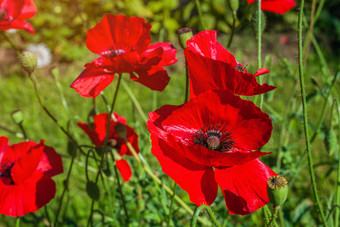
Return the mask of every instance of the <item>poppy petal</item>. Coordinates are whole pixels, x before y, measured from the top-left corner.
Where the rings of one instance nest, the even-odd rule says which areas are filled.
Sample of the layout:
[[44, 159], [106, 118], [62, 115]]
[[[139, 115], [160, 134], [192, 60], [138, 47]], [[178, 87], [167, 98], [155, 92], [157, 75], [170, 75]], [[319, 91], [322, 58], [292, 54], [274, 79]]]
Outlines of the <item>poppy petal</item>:
[[137, 78], [134, 74], [130, 74], [130, 78], [135, 81], [140, 83], [149, 88], [152, 90], [163, 91], [169, 82], [170, 78], [167, 73], [163, 68], [156, 68], [148, 71], [140, 70], [135, 70], [138, 76]]
[[44, 149], [39, 163], [36, 169], [36, 171], [40, 171], [44, 173], [44, 175], [51, 177], [61, 173], [63, 172], [63, 166], [61, 157], [54, 149], [54, 148], [48, 146], [44, 146]]
[[22, 216], [28, 213], [37, 211], [41, 207], [45, 205], [55, 196], [56, 188], [54, 181], [50, 177], [45, 176], [41, 173], [34, 173], [29, 179], [25, 180], [22, 184], [16, 185], [8, 185], [4, 184], [0, 180], [0, 202], [0, 214], [16, 217], [17, 216]]
[[6, 151], [7, 151], [9, 144], [8, 138], [3, 136], [1, 136], [0, 139], [0, 162], [2, 165], [3, 156], [4, 156]]
[[239, 214], [243, 215], [251, 213], [255, 211], [269, 202], [267, 194], [267, 182], [270, 176], [278, 175], [258, 159], [254, 159], [254, 160], [247, 162], [242, 165], [239, 165], [228, 168], [215, 168], [215, 177], [216, 181], [221, 188], [225, 198], [226, 205], [229, 210], [229, 214]]
[[126, 160], [122, 159], [116, 161], [116, 165], [124, 181], [127, 182], [129, 181], [132, 175], [131, 167], [130, 166]]
[[86, 97], [90, 97], [94, 98], [98, 96], [100, 92], [106, 88], [114, 79], [114, 74], [110, 73], [107, 73], [102, 69], [95, 67], [87, 67], [80, 75], [71, 85], [71, 87], [75, 89], [81, 96]]
[[[284, 14], [285, 13], [291, 9], [295, 7], [295, 0], [262, 0], [261, 4], [261, 8], [262, 10], [280, 14]], [[256, 1], [254, 0], [247, 0], [249, 4], [253, 3]]]
[[158, 64], [158, 66], [165, 66], [173, 64], [177, 61], [176, 57], [177, 51], [173, 45], [172, 45], [168, 42], [160, 42], [153, 44], [149, 45], [147, 49], [143, 52], [142, 58], [144, 57], [148, 58], [148, 55], [154, 51], [156, 49], [160, 48], [162, 49], [161, 56], [160, 55], [161, 60]]
[[188, 192], [190, 199], [190, 201], [194, 203], [198, 206], [205, 204], [209, 205], [215, 200], [217, 193], [217, 185], [214, 178], [214, 172], [212, 168], [200, 165], [193, 162], [181, 155], [180, 152], [172, 147], [167, 143], [156, 135], [151, 133], [152, 147], [152, 152], [157, 158], [159, 162], [162, 167], [163, 172], [173, 179], [182, 189]]
[[33, 0], [25, 0], [25, 3], [21, 9], [20, 14], [20, 15], [16, 18], [20, 20], [25, 19], [31, 18], [36, 14], [37, 10], [37, 8]]
[[150, 33], [151, 24], [145, 22], [143, 18], [137, 17], [126, 17], [122, 15], [105, 15], [101, 22], [97, 23], [92, 29], [88, 30], [87, 34], [86, 43], [88, 49], [95, 53], [102, 55], [106, 55], [109, 50], [117, 51], [118, 50], [126, 52], [131, 50], [133, 47], [138, 53], [142, 53], [147, 47], [147, 46], [151, 41]]

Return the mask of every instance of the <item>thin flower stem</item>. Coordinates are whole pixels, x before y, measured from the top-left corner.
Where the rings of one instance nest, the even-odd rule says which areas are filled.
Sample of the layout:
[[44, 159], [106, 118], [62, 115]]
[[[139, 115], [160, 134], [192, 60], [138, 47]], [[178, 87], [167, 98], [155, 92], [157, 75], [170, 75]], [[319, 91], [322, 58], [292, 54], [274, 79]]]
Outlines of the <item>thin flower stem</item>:
[[[95, 181], [96, 185], [98, 182], [98, 181], [104, 161], [104, 155], [107, 149], [107, 143], [109, 138], [109, 134], [110, 124], [111, 119], [114, 108], [118, 93], [121, 82], [122, 77], [119, 73], [118, 77], [118, 81], [116, 87], [116, 88], [108, 116], [108, 121], [106, 127], [106, 135], [104, 141], [104, 146], [103, 151], [100, 158], [100, 162]], [[92, 200], [91, 209], [91, 210], [88, 221], [87, 226], [92, 225], [92, 221], [94, 209], [94, 204], [95, 200]]]
[[16, 227], [20, 227], [20, 223], [21, 217], [17, 217], [16, 222]]
[[337, 177], [336, 192], [336, 196], [335, 201], [336, 205], [338, 205], [335, 209], [334, 222], [334, 226], [339, 226], [339, 214], [340, 206], [339, 208], [340, 202], [340, 104], [338, 98], [336, 101], [337, 105], [338, 121], [338, 168]]
[[173, 194], [172, 194], [170, 203], [169, 212], [167, 226], [170, 227], [172, 216], [172, 210], [174, 198], [175, 197], [177, 184], [174, 182], [173, 181], [173, 186], [172, 188]]
[[127, 84], [123, 81], [122, 80], [122, 84], [124, 88], [127, 92], [134, 104], [141, 117], [142, 117], [145, 122], [147, 122], [148, 119], [147, 116], [143, 110], [137, 99]]
[[312, 5], [311, 10], [310, 21], [309, 28], [307, 36], [305, 43], [304, 49], [304, 51], [305, 49], [303, 62], [305, 65], [309, 54], [310, 49], [311, 37], [313, 33], [314, 24], [314, 20], [316, 4], [316, 0], [312, 0]]
[[231, 4], [230, 0], [228, 2], [227, 0], [229, 8], [232, 12], [233, 16], [232, 14], [233, 17], [231, 18], [233, 18], [231, 31], [231, 36], [230, 34], [228, 42], [227, 47], [228, 50], [232, 42], [235, 31], [236, 20], [237, 16], [236, 11], [234, 12], [231, 6]]
[[210, 206], [204, 204], [200, 206], [196, 208], [196, 209], [193, 215], [191, 222], [191, 227], [196, 227], [197, 221], [197, 220], [199, 217], [199, 215], [203, 209], [205, 209], [207, 210], [210, 217], [212, 221], [216, 226], [221, 227], [221, 226], [217, 220], [210, 207]]
[[264, 215], [266, 223], [266, 224], [269, 223], [269, 217], [270, 211], [267, 205], [266, 205], [262, 208], [263, 210]]
[[299, 75], [301, 95], [303, 110], [303, 121], [305, 136], [308, 159], [309, 169], [312, 185], [313, 190], [314, 198], [317, 204], [320, 216], [325, 227], [327, 224], [325, 217], [320, 200], [319, 200], [314, 173], [312, 156], [311, 151], [309, 135], [308, 128], [308, 121], [307, 108], [306, 95], [304, 83], [303, 61], [302, 40], [302, 21], [304, 5], [304, 0], [300, 0], [300, 6], [298, 20], [298, 48], [299, 70]]
[[189, 99], [189, 77], [188, 64], [186, 58], [185, 61], [185, 65], [186, 75], [186, 79], [185, 94], [184, 103], [188, 101]]
[[267, 225], [267, 227], [270, 227], [274, 225], [275, 226], [277, 226], [276, 222], [276, 218], [279, 210], [279, 207], [278, 209], [274, 208], [273, 209], [270, 220]]
[[[151, 169], [146, 166], [142, 161], [138, 155], [136, 151], [128, 140], [125, 140], [127, 146], [129, 150], [133, 155], [136, 160], [144, 169], [149, 175], [152, 178], [162, 187], [171, 195], [173, 195], [174, 193], [168, 186], [164, 185], [160, 179], [153, 173]], [[190, 214], [193, 215], [194, 211], [180, 198], [176, 195], [174, 197], [174, 198], [178, 203], [180, 205]], [[207, 224], [207, 221], [206, 220], [199, 217], [198, 219], [201, 223], [206, 224]]]
[[[262, 34], [262, 17], [261, 4], [261, 0], [258, 0], [257, 3], [257, 38], [258, 44], [257, 42], [258, 53], [257, 58], [258, 68], [261, 68], [262, 66], [261, 48]], [[264, 96], [259, 94], [260, 98], [259, 108], [262, 109], [263, 102], [264, 100]], [[262, 77], [259, 77], [259, 83], [262, 84]]]
[[[121, 200], [122, 202], [123, 208], [126, 218], [127, 224], [131, 223], [130, 222], [129, 216], [128, 213], [126, 206], [126, 203], [122, 188], [118, 174], [117, 167], [118, 166], [114, 165], [114, 169], [115, 175], [117, 182], [118, 186], [118, 190], [121, 196]], [[115, 162], [115, 159], [111, 149], [110, 148], [110, 153], [109, 151], [112, 161]]]
[[196, 5], [199, 17], [199, 20], [203, 30], [206, 30], [206, 26], [205, 28], [203, 21], [203, 17], [201, 9], [201, 6], [199, 0], [195, 0]]

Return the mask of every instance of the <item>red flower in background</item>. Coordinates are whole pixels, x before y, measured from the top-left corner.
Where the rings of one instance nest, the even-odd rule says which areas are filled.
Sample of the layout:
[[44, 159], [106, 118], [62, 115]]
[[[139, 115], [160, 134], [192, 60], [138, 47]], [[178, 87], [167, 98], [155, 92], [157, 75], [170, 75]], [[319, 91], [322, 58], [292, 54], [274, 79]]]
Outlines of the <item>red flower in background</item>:
[[9, 146], [8, 138], [0, 136], [0, 214], [12, 216], [22, 216], [30, 212], [34, 212], [49, 202], [55, 196], [56, 188], [55, 182], [50, 178], [53, 176], [62, 173], [63, 171], [61, 156], [51, 147], [45, 146], [43, 141], [39, 144], [32, 141], [23, 142]]
[[151, 133], [152, 147], [152, 153], [156, 156], [162, 167], [163, 171], [185, 190], [188, 192], [191, 201], [198, 206], [205, 204], [209, 205], [216, 199], [218, 184], [222, 189], [228, 209], [231, 214], [248, 214], [263, 206], [269, 201], [266, 188], [268, 178], [276, 174], [257, 158], [266, 154], [257, 150], [270, 140], [272, 125], [268, 115], [264, 113], [250, 101], [243, 100], [227, 91], [217, 90], [210, 90], [199, 95], [195, 98], [180, 106], [166, 105], [155, 111], [150, 113], [147, 127]]
[[[115, 148], [119, 152], [119, 156], [128, 155], [132, 156], [132, 153], [128, 149], [124, 139], [120, 138], [115, 131], [115, 125], [118, 123], [124, 124], [126, 128], [127, 132], [127, 138], [138, 154], [139, 150], [138, 141], [138, 136], [135, 132], [134, 129], [126, 125], [126, 119], [120, 116], [116, 113], [113, 114], [117, 120], [115, 123], [111, 117], [110, 122], [108, 142], [108, 146]], [[76, 124], [88, 135], [95, 146], [103, 146], [105, 140], [106, 134], [106, 130], [108, 119], [108, 113], [102, 113], [94, 116], [94, 124], [92, 129], [88, 124], [82, 123], [83, 122]], [[132, 174], [130, 166], [124, 159], [119, 159], [121, 160], [116, 160], [116, 165], [122, 176], [123, 180], [127, 182], [131, 178]]]
[[[285, 13], [291, 9], [295, 7], [295, 0], [262, 0], [261, 3], [261, 10], [267, 11], [280, 14], [284, 14]], [[255, 0], [247, 0], [248, 3], [251, 4], [255, 2]]]
[[37, 10], [36, 6], [33, 0], [0, 0], [0, 30], [17, 29], [23, 29], [28, 31], [33, 34], [34, 32], [32, 25], [25, 21], [23, 20], [27, 19], [32, 18], [35, 14]]
[[94, 28], [90, 29], [87, 33], [86, 44], [89, 50], [97, 54], [101, 55], [101, 57], [85, 65], [86, 69], [81, 74], [71, 85], [83, 97], [95, 97], [113, 81], [115, 74], [129, 73], [131, 79], [142, 84], [151, 89], [161, 91], [166, 87], [170, 78], [162, 67], [177, 62], [176, 56], [177, 50], [169, 43], [158, 43], [149, 45], [151, 41], [150, 32], [151, 24], [145, 22], [144, 19], [137, 17], [126, 17], [122, 15], [105, 15], [102, 21], [96, 24]]
[[274, 86], [270, 86], [264, 83], [263, 85], [258, 84], [255, 77], [269, 72], [269, 69], [261, 68], [254, 74], [247, 73], [247, 70], [241, 64], [236, 61], [235, 57], [224, 48], [221, 44], [217, 42], [217, 32], [206, 30], [197, 34], [187, 41], [187, 47], [184, 52], [187, 60], [191, 85], [190, 88], [190, 98], [193, 98], [204, 91], [214, 89], [228, 90], [235, 94], [248, 96], [260, 94], [270, 91], [276, 88]]

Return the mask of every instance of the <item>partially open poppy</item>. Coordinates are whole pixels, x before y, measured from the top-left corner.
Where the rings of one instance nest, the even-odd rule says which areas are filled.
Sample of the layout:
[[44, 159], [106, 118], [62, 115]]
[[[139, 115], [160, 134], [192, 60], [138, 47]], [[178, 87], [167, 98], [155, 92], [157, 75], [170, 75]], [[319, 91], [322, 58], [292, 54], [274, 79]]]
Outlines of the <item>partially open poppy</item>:
[[45, 146], [43, 141], [39, 144], [32, 141], [23, 142], [9, 146], [8, 138], [0, 136], [0, 214], [11, 216], [22, 216], [28, 213], [37, 211], [40, 208], [48, 203], [55, 196], [56, 188], [55, 182], [50, 178], [53, 176], [62, 173], [63, 169], [61, 157], [52, 147]]
[[[127, 139], [138, 153], [139, 151], [138, 140], [138, 136], [135, 132], [134, 129], [126, 125], [126, 119], [120, 116], [116, 113], [113, 114], [117, 120], [115, 123], [111, 117], [110, 120], [109, 133], [107, 145], [108, 146], [117, 150], [120, 156], [127, 155], [133, 156], [131, 155], [133, 154], [129, 151], [124, 139], [119, 137], [115, 130], [115, 126], [120, 123], [125, 125], [127, 133]], [[94, 116], [94, 122], [93, 126], [83, 123], [77, 123], [78, 126], [88, 135], [95, 146], [103, 146], [105, 141], [106, 134], [106, 130], [108, 119], [108, 113], [102, 113]], [[129, 181], [132, 175], [130, 166], [127, 161], [123, 159], [118, 159], [120, 160], [116, 160], [116, 164], [119, 171], [124, 181]]]
[[269, 70], [265, 68], [259, 68], [255, 74], [248, 73], [246, 68], [236, 61], [235, 57], [224, 48], [221, 44], [217, 42], [217, 32], [206, 30], [194, 35], [191, 39], [187, 41], [187, 47], [184, 52], [187, 60], [190, 80], [190, 98], [193, 98], [202, 92], [213, 89], [217, 89], [228, 90], [234, 94], [248, 96], [260, 94], [270, 91], [276, 88], [274, 86], [270, 86], [265, 83], [261, 85], [256, 81], [256, 77], [269, 72]]
[[35, 14], [37, 10], [36, 6], [33, 0], [0, 0], [0, 29], [2, 30], [15, 29], [23, 29], [28, 31], [33, 34], [34, 32], [33, 26], [24, 20], [27, 19], [32, 18]]
[[[262, 0], [261, 3], [261, 10], [267, 11], [280, 14], [284, 14], [285, 13], [291, 9], [295, 7], [295, 0]], [[251, 4], [255, 2], [255, 0], [247, 0], [248, 3]]]
[[243, 100], [227, 91], [217, 90], [209, 90], [199, 95], [195, 98], [180, 106], [166, 105], [155, 111], [150, 113], [147, 126], [151, 134], [152, 146], [152, 152], [157, 158], [164, 172], [176, 182], [180, 187], [188, 192], [191, 201], [198, 206], [205, 204], [210, 205], [216, 198], [218, 185], [222, 188], [226, 204], [231, 214], [249, 214], [269, 202], [266, 189], [268, 177], [276, 174], [268, 167], [261, 162], [258, 158], [269, 153], [260, 152], [258, 149], [267, 143], [271, 135], [272, 125], [268, 115], [264, 113], [250, 101]]
[[113, 81], [115, 74], [129, 73], [132, 80], [136, 81], [153, 90], [163, 91], [170, 79], [163, 67], [177, 62], [176, 56], [177, 50], [169, 43], [157, 43], [149, 45], [151, 41], [150, 32], [151, 25], [139, 17], [128, 17], [121, 15], [105, 15], [102, 21], [96, 24], [94, 28], [90, 29], [87, 33], [86, 44], [89, 50], [97, 54], [101, 55], [101, 57], [85, 65], [86, 68], [75, 81], [70, 85], [83, 97], [95, 97]]

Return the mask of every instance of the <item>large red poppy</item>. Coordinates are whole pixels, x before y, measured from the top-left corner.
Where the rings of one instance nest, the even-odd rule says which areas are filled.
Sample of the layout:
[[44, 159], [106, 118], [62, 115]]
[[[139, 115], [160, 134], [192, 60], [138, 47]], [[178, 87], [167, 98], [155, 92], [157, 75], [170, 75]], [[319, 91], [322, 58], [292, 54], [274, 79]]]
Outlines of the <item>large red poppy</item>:
[[49, 202], [55, 196], [56, 188], [55, 182], [50, 178], [53, 176], [62, 173], [63, 169], [61, 157], [52, 147], [45, 146], [43, 141], [39, 144], [32, 141], [23, 142], [9, 146], [8, 138], [0, 136], [0, 214], [12, 216], [22, 216], [30, 212], [34, 212]]
[[217, 32], [206, 30], [194, 35], [191, 39], [187, 41], [187, 47], [184, 52], [187, 60], [191, 85], [190, 88], [190, 98], [193, 98], [202, 92], [213, 89], [230, 90], [233, 94], [249, 96], [260, 94], [270, 91], [276, 88], [274, 86], [270, 86], [265, 83], [261, 85], [257, 82], [255, 77], [269, 72], [269, 69], [261, 68], [254, 74], [247, 73], [247, 70], [240, 63], [236, 61], [235, 57], [224, 48], [221, 44], [217, 42]]
[[33, 0], [0, 0], [0, 29], [2, 30], [15, 29], [23, 29], [28, 31], [33, 34], [34, 32], [33, 26], [24, 20], [28, 19], [34, 16], [37, 10], [36, 6]]
[[[285, 13], [291, 9], [295, 7], [295, 0], [262, 0], [261, 3], [261, 10], [267, 11], [280, 14], [284, 14]], [[251, 4], [255, 2], [255, 0], [247, 0], [248, 3]]]
[[[127, 155], [133, 156], [129, 150], [124, 140], [118, 136], [115, 130], [115, 125], [118, 123], [124, 124], [126, 128], [127, 132], [127, 139], [138, 153], [139, 151], [138, 140], [138, 136], [135, 132], [134, 129], [126, 125], [126, 119], [120, 116], [116, 113], [113, 114], [117, 120], [115, 123], [111, 117], [110, 121], [108, 143], [107, 145], [117, 150], [120, 156]], [[106, 134], [106, 130], [108, 119], [108, 113], [102, 113], [94, 116], [94, 123], [92, 127], [90, 125], [83, 123], [77, 123], [78, 126], [88, 135], [95, 146], [103, 146], [105, 141]], [[132, 174], [130, 166], [127, 161], [123, 159], [115, 160], [118, 169], [122, 176], [123, 180], [127, 182], [131, 178]]]
[[94, 28], [90, 29], [87, 33], [86, 44], [89, 50], [97, 54], [101, 55], [101, 57], [85, 65], [86, 68], [75, 81], [70, 85], [83, 97], [95, 97], [114, 80], [114, 74], [129, 73], [131, 79], [142, 84], [151, 89], [161, 91], [165, 88], [169, 81], [169, 77], [163, 66], [172, 64], [177, 61], [176, 56], [177, 50], [169, 43], [158, 43], [149, 45], [151, 41], [150, 32], [151, 24], [144, 21], [144, 19], [137, 17], [128, 17], [121, 15], [105, 15], [102, 21], [96, 24]]
[[265, 205], [268, 201], [266, 187], [269, 177], [276, 174], [259, 160], [259, 157], [268, 154], [257, 150], [270, 140], [272, 125], [268, 115], [264, 113], [250, 101], [243, 100], [227, 91], [217, 90], [210, 90], [199, 95], [195, 98], [180, 106], [166, 105], [155, 111], [150, 113], [147, 127], [151, 133], [152, 147], [152, 153], [156, 156], [162, 167], [163, 171], [177, 183], [180, 187], [188, 192], [191, 201], [198, 206], [205, 204], [210, 205], [216, 198], [218, 185], [222, 188], [226, 204], [231, 214], [248, 214]]

